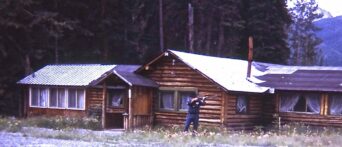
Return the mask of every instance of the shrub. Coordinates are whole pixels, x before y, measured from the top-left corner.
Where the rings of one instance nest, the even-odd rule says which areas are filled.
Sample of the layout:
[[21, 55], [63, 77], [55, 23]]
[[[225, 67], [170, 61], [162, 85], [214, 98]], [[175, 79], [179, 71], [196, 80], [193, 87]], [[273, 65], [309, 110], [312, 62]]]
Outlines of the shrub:
[[17, 132], [21, 130], [22, 128], [22, 123], [19, 119], [18, 121], [15, 117], [7, 117], [9, 118], [0, 117], [0, 130], [3, 130], [11, 132]]

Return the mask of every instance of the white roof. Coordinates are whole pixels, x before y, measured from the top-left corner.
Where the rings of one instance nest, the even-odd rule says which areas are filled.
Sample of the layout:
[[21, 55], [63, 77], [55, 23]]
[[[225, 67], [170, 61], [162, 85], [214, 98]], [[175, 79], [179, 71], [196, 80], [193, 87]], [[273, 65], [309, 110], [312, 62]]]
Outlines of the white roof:
[[43, 85], [68, 86], [87, 86], [91, 84], [91, 82], [95, 81], [100, 78], [103, 77], [107, 76], [107, 72], [111, 72], [112, 70], [116, 65], [111, 65], [89, 64], [80, 64], [78, 65], [48, 65], [26, 77], [18, 82], [18, 84], [22, 84]]
[[202, 55], [193, 54], [171, 50], [169, 51], [176, 55], [181, 60], [191, 67], [197, 70], [211, 79], [215, 82], [223, 87], [228, 90], [233, 91], [249, 92], [260, 93], [266, 92], [270, 87], [266, 87], [258, 86], [256, 83], [264, 82], [254, 77], [259, 76], [265, 74], [253, 66], [252, 65], [251, 74], [251, 78], [247, 80], [247, 70], [248, 62], [243, 60], [232, 59], [226, 58], [213, 57]]

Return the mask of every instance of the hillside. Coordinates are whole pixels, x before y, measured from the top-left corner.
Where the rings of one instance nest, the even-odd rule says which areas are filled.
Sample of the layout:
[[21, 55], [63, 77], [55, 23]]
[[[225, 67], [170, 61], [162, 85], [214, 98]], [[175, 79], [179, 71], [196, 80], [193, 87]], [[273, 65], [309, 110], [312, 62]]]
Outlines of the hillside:
[[342, 66], [342, 16], [337, 16], [339, 17], [335, 17], [323, 19], [320, 20], [315, 22], [316, 23], [314, 24], [323, 29], [321, 31], [317, 32], [317, 36], [321, 38], [323, 41], [321, 45], [320, 46], [323, 52], [324, 56], [324, 65], [335, 66]]

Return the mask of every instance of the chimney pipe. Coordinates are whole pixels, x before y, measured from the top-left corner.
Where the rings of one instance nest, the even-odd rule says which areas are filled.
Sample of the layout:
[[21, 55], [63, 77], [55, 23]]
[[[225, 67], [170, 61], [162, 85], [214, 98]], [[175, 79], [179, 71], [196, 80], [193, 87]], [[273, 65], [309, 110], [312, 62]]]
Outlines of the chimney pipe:
[[253, 57], [253, 37], [251, 36], [249, 36], [248, 41], [248, 61], [247, 74], [247, 78], [250, 78], [251, 74], [251, 69]]

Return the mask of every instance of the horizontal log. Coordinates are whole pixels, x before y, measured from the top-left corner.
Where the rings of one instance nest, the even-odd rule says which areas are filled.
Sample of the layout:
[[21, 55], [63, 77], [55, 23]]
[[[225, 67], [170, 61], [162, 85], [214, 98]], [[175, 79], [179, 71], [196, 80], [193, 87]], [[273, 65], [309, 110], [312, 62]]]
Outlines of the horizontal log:
[[261, 117], [261, 115], [227, 115], [226, 118], [228, 119], [243, 118], [253, 118], [257, 119]]

